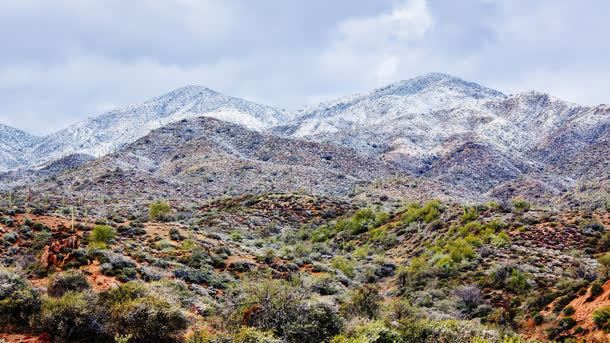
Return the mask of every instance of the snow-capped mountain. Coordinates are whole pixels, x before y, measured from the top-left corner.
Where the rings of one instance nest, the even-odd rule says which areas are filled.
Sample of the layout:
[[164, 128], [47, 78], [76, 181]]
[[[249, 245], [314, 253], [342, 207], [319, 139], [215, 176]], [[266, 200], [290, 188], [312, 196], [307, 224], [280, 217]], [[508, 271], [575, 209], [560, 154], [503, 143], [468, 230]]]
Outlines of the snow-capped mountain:
[[[115, 110], [73, 125], [41, 139], [6, 127], [0, 132], [0, 165], [4, 170], [22, 167], [41, 167], [72, 154], [87, 167], [89, 156], [100, 157], [116, 151], [147, 135], [154, 130], [192, 117], [210, 117], [242, 126], [249, 131], [235, 130], [236, 133], [255, 132], [271, 137], [311, 141], [348, 149], [361, 161], [369, 159], [370, 163], [378, 163], [380, 159], [400, 174], [410, 174], [481, 193], [489, 192], [510, 193], [514, 188], [511, 183], [520, 182], [554, 192], [567, 189], [584, 179], [608, 179], [608, 147], [610, 143], [610, 107], [603, 105], [592, 107], [579, 106], [539, 92], [528, 92], [509, 95], [446, 74], [432, 73], [413, 79], [397, 82], [362, 95], [355, 95], [319, 104], [292, 114], [218, 93], [207, 88], [191, 86], [181, 88], [143, 103]], [[276, 144], [277, 153], [290, 155], [296, 152], [286, 150], [290, 144], [286, 148]], [[170, 151], [180, 142], [167, 140], [165, 150]], [[227, 148], [236, 142], [222, 141], [217, 143]], [[11, 182], [20, 178], [18, 173], [10, 176]], [[216, 163], [222, 165], [226, 162], [219, 159]], [[299, 180], [287, 180], [299, 185]], [[233, 139], [246, 140], [240, 136]]]
[[29, 150], [29, 157], [30, 165], [39, 165], [69, 155], [78, 153], [100, 157], [116, 150], [122, 145], [130, 143], [147, 134], [152, 130], [182, 119], [203, 116], [211, 117], [242, 125], [251, 129], [260, 131], [285, 122], [288, 118], [285, 112], [237, 98], [224, 95], [204, 87], [192, 86], [186, 86], [140, 104], [114, 110], [75, 124], [65, 129], [45, 137]]
[[27, 133], [18, 129], [8, 126], [0, 124], [0, 171], [4, 171], [15, 168], [27, 162], [25, 152], [26, 149], [40, 141], [40, 138]]
[[[467, 186], [486, 190], [503, 180], [514, 179], [524, 174], [541, 173], [548, 167], [539, 150], [553, 142], [560, 153], [570, 147], [606, 143], [610, 116], [608, 106], [585, 107], [560, 100], [546, 94], [531, 92], [509, 95], [445, 74], [433, 73], [416, 78], [395, 83], [366, 94], [342, 98], [304, 109], [291, 124], [275, 128], [276, 133], [315, 141], [332, 142], [392, 161], [417, 174], [438, 177], [451, 182], [459, 178], [460, 183], [469, 178], [475, 181]], [[562, 141], [558, 146], [555, 137], [569, 131], [573, 140]], [[562, 157], [555, 160], [566, 162]], [[579, 175], [569, 174], [573, 178]]]
[[436, 73], [431, 73], [423, 76], [391, 84], [363, 95], [356, 95], [322, 103], [302, 110], [297, 120], [295, 129], [292, 133], [293, 136], [302, 137], [338, 132], [343, 130], [380, 124], [411, 114], [425, 114], [445, 109], [457, 107], [469, 107], [481, 100], [504, 97], [503, 93], [444, 74]]

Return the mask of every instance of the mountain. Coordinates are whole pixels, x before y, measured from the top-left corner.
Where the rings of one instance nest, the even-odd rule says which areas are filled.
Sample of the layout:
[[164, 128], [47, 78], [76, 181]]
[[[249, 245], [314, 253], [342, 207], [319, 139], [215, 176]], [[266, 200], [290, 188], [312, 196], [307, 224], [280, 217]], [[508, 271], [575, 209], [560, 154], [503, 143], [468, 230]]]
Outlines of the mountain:
[[[43, 138], [21, 139], [22, 146], [4, 149], [4, 170], [27, 166], [38, 170], [66, 156], [106, 156], [127, 146], [158, 128], [186, 119], [202, 116], [240, 125], [248, 132], [237, 135], [245, 140], [254, 132], [286, 142], [294, 149], [300, 149], [305, 142], [323, 144], [357, 155], [361, 163], [383, 161], [385, 166], [392, 166], [395, 175], [409, 179], [417, 177], [438, 183], [450, 193], [461, 195], [472, 192], [481, 196], [505, 199], [521, 195], [531, 197], [560, 195], [587, 181], [595, 187], [586, 186], [590, 191], [603, 192], [608, 179], [607, 150], [609, 143], [610, 108], [605, 105], [590, 107], [570, 103], [543, 93], [533, 91], [509, 95], [446, 74], [433, 73], [394, 83], [365, 94], [346, 97], [307, 108], [296, 113], [287, 113], [221, 94], [206, 88], [192, 86], [184, 87], [140, 104], [109, 112], [79, 123]], [[38, 173], [18, 172], [0, 177], [11, 185], [20, 184], [19, 175], [29, 175], [27, 183]], [[235, 183], [233, 179], [216, 177], [211, 194], [217, 194], [224, 183], [232, 188]], [[293, 182], [311, 185], [312, 175], [293, 174]], [[376, 175], [374, 170], [361, 180], [379, 179], [387, 175], [385, 167]], [[166, 149], [173, 151], [178, 143], [168, 140]], [[154, 177], [174, 179], [175, 175], [150, 174]], [[238, 180], [260, 185], [259, 179]], [[336, 193], [337, 188], [347, 189], [330, 185], [329, 193]], [[192, 153], [183, 149], [179, 153], [186, 156]], [[47, 178], [55, 174], [46, 171], [42, 174]], [[238, 184], [237, 189], [247, 188], [247, 184]], [[200, 129], [199, 134], [213, 134]], [[197, 153], [197, 146], [187, 145]], [[158, 154], [164, 151], [155, 145]], [[229, 153], [222, 158], [233, 159]], [[221, 144], [218, 149], [225, 149], [227, 145]], [[272, 177], [273, 182], [285, 182]], [[59, 175], [63, 168], [54, 169]], [[325, 191], [316, 185], [316, 191]], [[300, 152], [290, 151], [291, 156]]]
[[[543, 93], [531, 92], [507, 95], [449, 75], [433, 73], [416, 78], [395, 83], [368, 93], [344, 98], [307, 108], [291, 123], [274, 129], [277, 134], [322, 142], [332, 142], [369, 154], [381, 156], [383, 160], [397, 164], [411, 174], [472, 188], [482, 193], [489, 191], [503, 182], [514, 181], [525, 175], [541, 178], [549, 173], [557, 174], [551, 187], [558, 190], [583, 176], [582, 170], [566, 168], [567, 161], [576, 161], [575, 165], [600, 167], [599, 162], [607, 157], [603, 147], [608, 147], [609, 106], [585, 107], [563, 101]], [[588, 160], [598, 162], [581, 164], [584, 150], [589, 152]]]
[[132, 142], [148, 133], [152, 130], [182, 119], [200, 116], [207, 116], [243, 125], [255, 130], [263, 130], [287, 121], [287, 113], [269, 107], [256, 104], [245, 100], [224, 95], [204, 87], [188, 86], [173, 91], [140, 104], [118, 109], [75, 124], [65, 129], [45, 137], [28, 150], [27, 161], [30, 166], [40, 165], [73, 154], [85, 154], [99, 157], [115, 151], [123, 145]]
[[15, 168], [27, 162], [24, 155], [27, 148], [39, 142], [40, 138], [12, 127], [0, 124], [0, 172]]
[[108, 196], [114, 199], [130, 197], [160, 197], [178, 199], [202, 199], [225, 194], [257, 193], [274, 191], [287, 192], [305, 191], [309, 193], [338, 194], [348, 194], [358, 185], [367, 184], [379, 177], [389, 177], [398, 171], [392, 166], [369, 156], [361, 156], [353, 150], [325, 143], [319, 143], [270, 135], [235, 124], [207, 117], [201, 117], [182, 120], [152, 131], [147, 135], [113, 153], [86, 164], [75, 170], [58, 176], [38, 187], [55, 194], [65, 193], [69, 195], [86, 193]]

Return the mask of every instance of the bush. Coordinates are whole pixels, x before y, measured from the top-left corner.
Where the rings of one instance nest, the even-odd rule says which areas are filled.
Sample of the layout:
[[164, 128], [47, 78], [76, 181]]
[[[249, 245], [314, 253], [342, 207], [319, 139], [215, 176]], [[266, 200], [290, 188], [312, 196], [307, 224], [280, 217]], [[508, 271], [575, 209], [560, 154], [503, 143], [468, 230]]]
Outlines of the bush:
[[406, 211], [401, 217], [403, 224], [408, 225], [414, 222], [422, 222], [430, 223], [434, 221], [439, 218], [441, 209], [441, 202], [437, 200], [433, 200], [428, 202], [422, 206], [416, 203], [409, 204]]
[[115, 239], [116, 235], [115, 230], [111, 227], [107, 225], [96, 225], [93, 229], [89, 236], [89, 242], [100, 244], [103, 246], [110, 243]]
[[568, 306], [563, 309], [563, 314], [566, 316], [571, 316], [575, 313], [575, 309], [571, 306]]
[[610, 327], [610, 306], [606, 306], [598, 309], [594, 311], [592, 318], [597, 327], [605, 331], [609, 331]]
[[0, 328], [4, 328], [11, 325], [23, 328], [29, 326], [31, 317], [39, 311], [41, 303], [38, 293], [31, 287], [23, 277], [7, 270], [0, 269]]
[[400, 333], [396, 330], [385, 325], [385, 323], [381, 321], [371, 321], [356, 327], [348, 333], [337, 336], [332, 339], [330, 343], [358, 343], [362, 342], [373, 343], [383, 343], [402, 342]]
[[483, 303], [483, 297], [480, 289], [475, 286], [464, 286], [459, 288], [455, 292], [455, 294], [458, 298], [458, 305], [460, 309], [468, 316], [474, 313], [479, 306]]
[[506, 283], [506, 288], [516, 294], [520, 294], [528, 290], [530, 286], [528, 282], [528, 278], [525, 273], [518, 269], [513, 269], [509, 278]]
[[523, 213], [529, 211], [531, 207], [530, 203], [523, 199], [514, 199], [513, 202], [513, 208], [514, 206], [516, 212], [519, 213]]
[[96, 312], [96, 298], [94, 294], [86, 292], [81, 293], [70, 291], [59, 298], [47, 297], [43, 298], [42, 308], [37, 323], [40, 329], [51, 334], [53, 336], [63, 340], [75, 340], [81, 338], [86, 338], [97, 337], [102, 331], [101, 323], [103, 322], [100, 314]]
[[602, 294], [603, 294], [604, 290], [600, 281], [595, 281], [597, 282], [592, 283], [590, 290], [590, 295], [587, 301], [591, 301], [595, 299]]
[[317, 303], [312, 305], [302, 307], [302, 314], [295, 321], [287, 323], [285, 330], [285, 336], [288, 342], [295, 342], [304, 343], [309, 342], [314, 343], [331, 337], [339, 333], [342, 327], [342, 322], [334, 309], [329, 305], [321, 303]]
[[236, 343], [280, 343], [281, 341], [274, 336], [271, 332], [259, 330], [254, 328], [244, 327], [231, 337], [231, 342]]
[[145, 285], [143, 283], [135, 281], [131, 281], [120, 285], [118, 287], [112, 288], [104, 292], [100, 293], [100, 299], [103, 304], [110, 306], [134, 300], [145, 296], [147, 292]]
[[233, 289], [233, 293], [228, 298], [230, 307], [226, 309], [229, 322], [236, 326], [245, 325], [265, 331], [270, 331], [289, 342], [317, 342], [324, 341], [339, 332], [341, 323], [333, 309], [325, 305], [311, 301], [307, 292], [297, 280], [292, 282], [263, 278], [248, 278], [242, 284], [243, 290]]
[[330, 264], [334, 268], [339, 270], [349, 278], [353, 278], [355, 274], [355, 263], [354, 261], [342, 256], [337, 256], [332, 259]]
[[180, 310], [166, 301], [153, 296], [145, 296], [116, 303], [110, 309], [110, 320], [113, 331], [123, 335], [131, 335], [135, 340], [146, 341], [165, 341], [170, 340], [180, 332], [186, 329], [188, 325], [188, 321], [186, 317]]
[[478, 212], [476, 207], [465, 207], [463, 211], [463, 213], [460, 218], [461, 223], [467, 223], [476, 220], [478, 217]]
[[382, 211], [375, 211], [369, 208], [361, 209], [355, 212], [352, 217], [339, 220], [336, 225], [336, 231], [348, 231], [352, 235], [357, 235], [366, 232], [371, 229], [378, 227], [382, 225], [389, 220], [389, 214]]
[[601, 267], [601, 271], [604, 277], [607, 278], [610, 276], [610, 252], [606, 252], [605, 254], [598, 258], [598, 262], [600, 263]]
[[344, 309], [347, 314], [350, 315], [360, 316], [372, 319], [377, 318], [379, 314], [380, 306], [382, 299], [378, 292], [378, 289], [373, 286], [367, 285], [356, 289], [350, 293], [350, 298]]
[[48, 290], [48, 294], [53, 297], [59, 297], [63, 296], [66, 292], [71, 291], [77, 292], [89, 289], [90, 286], [85, 276], [81, 272], [73, 271], [66, 272], [54, 274], [51, 278], [49, 282]]
[[156, 221], [161, 221], [166, 220], [171, 211], [171, 207], [169, 203], [163, 200], [157, 200], [149, 205], [149, 216], [151, 220]]

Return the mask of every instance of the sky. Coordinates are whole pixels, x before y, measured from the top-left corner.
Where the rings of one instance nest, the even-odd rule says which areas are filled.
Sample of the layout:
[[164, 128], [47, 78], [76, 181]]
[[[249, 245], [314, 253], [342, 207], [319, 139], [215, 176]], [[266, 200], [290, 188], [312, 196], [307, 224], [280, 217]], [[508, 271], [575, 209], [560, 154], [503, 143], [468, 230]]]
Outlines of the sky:
[[443, 72], [508, 93], [538, 90], [584, 106], [610, 102], [610, 31], [607, 24], [610, 1], [542, 0], [468, 0], [460, 1], [438, 0], [167, 0], [1, 0], [0, 8], [0, 123], [41, 135], [56, 131], [76, 122], [120, 106], [137, 103], [185, 85], [201, 85], [229, 95], [292, 111], [325, 100], [366, 91], [394, 82], [433, 72]]

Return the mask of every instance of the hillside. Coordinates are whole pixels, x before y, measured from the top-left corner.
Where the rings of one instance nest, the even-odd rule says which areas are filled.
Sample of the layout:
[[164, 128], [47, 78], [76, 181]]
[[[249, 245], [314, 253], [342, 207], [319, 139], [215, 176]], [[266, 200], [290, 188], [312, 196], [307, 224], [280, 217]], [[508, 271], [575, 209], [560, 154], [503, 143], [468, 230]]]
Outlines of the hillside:
[[352, 150], [332, 145], [278, 137], [250, 130], [242, 126], [206, 117], [186, 119], [153, 131], [144, 137], [114, 153], [98, 159], [34, 187], [35, 191], [55, 195], [96, 194], [116, 200], [121, 199], [157, 197], [195, 201], [224, 194], [234, 195], [246, 192], [303, 191], [312, 194], [349, 194], [358, 185], [364, 185], [378, 178], [388, 177], [397, 170], [390, 165], [368, 156], [361, 156]]

